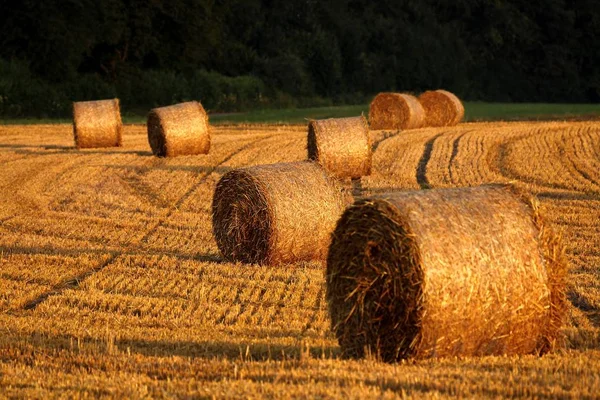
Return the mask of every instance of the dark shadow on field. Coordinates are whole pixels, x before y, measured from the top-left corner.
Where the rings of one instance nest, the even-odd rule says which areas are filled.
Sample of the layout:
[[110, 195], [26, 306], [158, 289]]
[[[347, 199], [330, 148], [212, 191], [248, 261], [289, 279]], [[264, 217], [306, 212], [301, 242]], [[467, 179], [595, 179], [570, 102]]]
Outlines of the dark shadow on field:
[[33, 255], [45, 255], [67, 257], [76, 257], [86, 255], [108, 256], [108, 258], [94, 267], [73, 276], [67, 277], [44, 292], [34, 298], [28, 300], [23, 307], [24, 311], [32, 310], [52, 296], [59, 295], [66, 290], [78, 288], [82, 282], [92, 275], [101, 271], [113, 263], [121, 256], [169, 256], [177, 258], [183, 261], [195, 261], [221, 264], [227, 262], [217, 254], [187, 254], [172, 252], [151, 251], [145, 250], [134, 251], [134, 250], [124, 251], [85, 249], [66, 249], [48, 248], [22, 247], [0, 246], [0, 254], [7, 256], [12, 254]]
[[[9, 149], [13, 150], [16, 154], [35, 155], [75, 154], [107, 154], [111, 155], [118, 154], [123, 154], [128, 155], [133, 154], [141, 156], [153, 156], [151, 151], [126, 150], [116, 151], [112, 148], [84, 149], [79, 149], [74, 146], [50, 145], [32, 145], [10, 144], [0, 144], [0, 148]], [[45, 150], [55, 150], [53, 151], [43, 151]]]
[[147, 356], [169, 357], [174, 356], [203, 358], [207, 359], [252, 360], [262, 361], [267, 360], [278, 360], [299, 359], [308, 355], [312, 358], [340, 358], [341, 354], [338, 347], [327, 346], [323, 347], [315, 346], [306, 346], [299, 342], [297, 345], [263, 344], [264, 343], [255, 344], [233, 343], [225, 341], [205, 341], [201, 342], [183, 341], [155, 341], [133, 340], [119, 340], [114, 343], [121, 351], [141, 354]]
[[137, 173], [145, 173], [151, 171], [181, 171], [197, 173], [205, 173], [209, 174], [213, 173], [224, 174], [234, 169], [233, 167], [221, 166], [185, 165], [166, 165], [144, 166], [120, 165], [116, 165], [106, 165], [103, 167], [116, 169], [133, 171]]
[[600, 328], [600, 309], [591, 303], [588, 298], [584, 297], [577, 293], [573, 290], [569, 290], [567, 294], [568, 299], [574, 307], [578, 308], [588, 319], [591, 324], [596, 328]]
[[587, 193], [565, 192], [558, 192], [544, 191], [542, 192], [538, 192], [536, 196], [541, 199], [560, 200], [571, 200], [594, 201], [600, 201], [600, 193]]
[[430, 138], [425, 144], [424, 150], [420, 159], [417, 166], [416, 174], [416, 178], [417, 182], [423, 190], [432, 188], [432, 186], [428, 180], [426, 172], [428, 163], [431, 158], [434, 144], [437, 138], [443, 135], [444, 131]]
[[383, 142], [400, 134], [401, 130], [397, 130], [391, 131], [382, 130], [380, 131], [370, 131], [371, 149], [372, 153], [376, 152], [378, 148]]
[[137, 354], [152, 357], [184, 357], [238, 361], [297, 360], [309, 356], [316, 359], [337, 359], [341, 357], [339, 346], [307, 346], [300, 340], [290, 345], [255, 343], [233, 343], [225, 340], [209, 341], [180, 341], [158, 340], [118, 339], [107, 337], [92, 338], [88, 337], [76, 337], [72, 335], [52, 335], [35, 333], [26, 338], [14, 337], [14, 341], [25, 341], [36, 348], [52, 352], [59, 350], [68, 350], [87, 353], [114, 354], [115, 349], [124, 354]]
[[106, 255], [118, 257], [119, 256], [165, 256], [177, 258], [183, 261], [195, 261], [217, 263], [221, 264], [226, 262], [220, 255], [215, 253], [211, 254], [187, 254], [178, 252], [164, 251], [141, 249], [138, 251], [133, 250], [129, 251], [104, 250], [100, 249], [68, 249], [52, 247], [34, 247], [4, 246], [0, 246], [0, 253], [6, 256], [11, 254], [32, 255], [44, 255], [70, 257], [76, 257], [90, 255]]

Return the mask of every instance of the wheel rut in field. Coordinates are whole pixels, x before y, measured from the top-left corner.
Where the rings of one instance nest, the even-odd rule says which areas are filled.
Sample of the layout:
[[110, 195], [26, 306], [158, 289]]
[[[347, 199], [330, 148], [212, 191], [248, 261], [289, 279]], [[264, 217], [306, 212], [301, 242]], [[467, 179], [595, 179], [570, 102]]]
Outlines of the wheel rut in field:
[[183, 195], [171, 208], [165, 217], [162, 218], [155, 224], [138, 240], [126, 247], [123, 251], [113, 252], [106, 261], [95, 267], [78, 275], [64, 280], [46, 292], [27, 302], [22, 308], [26, 310], [34, 310], [41, 304], [51, 297], [62, 293], [67, 290], [78, 288], [82, 282], [91, 276], [103, 270], [120, 256], [134, 250], [151, 237], [161, 225], [165, 223], [169, 218], [192, 194], [199, 186], [205, 182], [207, 178], [223, 164], [230, 160], [237, 155], [263, 140], [268, 140], [271, 136], [267, 136], [253, 141], [235, 150], [208, 171], [204, 173], [200, 179], [186, 191]]
[[418, 163], [416, 174], [416, 178], [417, 182], [422, 189], [430, 189], [431, 185], [428, 179], [426, 174], [427, 170], [427, 165], [431, 157], [433, 151], [433, 147], [436, 139], [443, 135], [443, 133], [439, 133], [431, 138], [425, 143], [425, 147], [422, 155]]
[[22, 308], [26, 310], [32, 310], [48, 299], [49, 297], [60, 294], [67, 290], [77, 288], [81, 283], [83, 281], [94, 274], [101, 271], [116, 260], [119, 254], [113, 254], [105, 261], [94, 268], [73, 277], [67, 279], [56, 285], [48, 291], [43, 293], [34, 299], [27, 302]]
[[472, 132], [473, 131], [469, 131], [463, 133], [456, 138], [453, 142], [452, 148], [452, 152], [448, 163], [448, 171], [451, 184], [452, 183], [457, 183], [459, 179], [455, 179], [453, 171], [453, 165], [458, 155], [460, 143], [462, 138], [468, 133]]

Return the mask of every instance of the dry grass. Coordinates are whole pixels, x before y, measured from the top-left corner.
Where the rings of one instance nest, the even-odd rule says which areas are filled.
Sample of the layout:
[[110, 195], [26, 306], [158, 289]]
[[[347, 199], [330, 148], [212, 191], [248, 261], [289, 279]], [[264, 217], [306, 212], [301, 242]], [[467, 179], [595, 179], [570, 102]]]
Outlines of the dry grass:
[[446, 359], [389, 365], [370, 360], [344, 361], [330, 326], [324, 295], [324, 269], [319, 263], [301, 262], [282, 267], [223, 263], [211, 233], [211, 200], [217, 181], [233, 168], [269, 163], [298, 161], [306, 158], [306, 126], [232, 126], [215, 128], [210, 155], [155, 158], [149, 150], [145, 126], [124, 126], [124, 148], [74, 151], [71, 126], [0, 126], [0, 394], [10, 397], [160, 397], [193, 395], [211, 397], [253, 397], [310, 396], [364, 398], [390, 398], [408, 395], [424, 397], [594, 397], [600, 388], [600, 235], [600, 123], [482, 123], [416, 130], [400, 134], [374, 132], [373, 175], [361, 179], [365, 196], [395, 188], [408, 189], [452, 187], [511, 181], [537, 195], [549, 224], [563, 235], [571, 268], [568, 280], [568, 320], [563, 332], [567, 338], [566, 349], [542, 357], [524, 356]]

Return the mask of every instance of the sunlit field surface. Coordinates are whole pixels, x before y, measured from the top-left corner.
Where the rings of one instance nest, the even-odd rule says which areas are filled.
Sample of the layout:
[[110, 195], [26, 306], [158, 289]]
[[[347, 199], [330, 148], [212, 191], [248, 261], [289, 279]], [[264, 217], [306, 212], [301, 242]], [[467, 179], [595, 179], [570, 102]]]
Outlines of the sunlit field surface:
[[0, 126], [0, 396], [37, 398], [60, 397], [293, 397], [391, 398], [396, 396], [443, 397], [593, 397], [600, 393], [600, 122], [498, 122], [462, 124], [451, 128], [430, 128], [399, 132], [372, 131], [374, 175], [363, 179], [361, 196], [397, 188], [401, 190], [469, 186], [493, 182], [512, 182], [537, 194], [549, 223], [563, 236], [571, 266], [568, 294], [570, 305], [563, 348], [548, 356], [496, 357], [430, 360], [390, 365], [373, 360], [343, 360], [331, 330], [324, 295], [324, 266], [317, 263], [264, 266], [224, 263], [211, 234], [211, 201], [216, 182], [226, 171], [243, 166], [305, 159], [306, 155], [306, 125], [221, 125], [214, 127], [210, 155], [161, 159], [151, 156], [144, 125], [126, 125], [122, 148], [77, 151], [73, 148], [72, 125]]

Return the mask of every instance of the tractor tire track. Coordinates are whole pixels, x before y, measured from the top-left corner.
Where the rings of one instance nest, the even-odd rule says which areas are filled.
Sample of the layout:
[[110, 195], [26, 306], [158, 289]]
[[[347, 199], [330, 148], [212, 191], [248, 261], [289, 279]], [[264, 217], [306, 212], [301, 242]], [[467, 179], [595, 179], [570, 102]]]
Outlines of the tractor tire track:
[[203, 184], [206, 180], [218, 167], [227, 162], [237, 155], [263, 140], [268, 140], [271, 136], [267, 136], [255, 140], [235, 150], [208, 171], [193, 185], [184, 194], [170, 209], [168, 213], [155, 224], [139, 239], [127, 246], [123, 251], [112, 253], [107, 260], [93, 268], [75, 276], [64, 280], [48, 291], [27, 302], [22, 309], [27, 310], [34, 310], [41, 304], [51, 297], [62, 294], [66, 290], [78, 288], [87, 278], [105, 269], [119, 257], [125, 253], [130, 252], [136, 249], [150, 238], [162, 224], [164, 224], [173, 214], [192, 194], [199, 186]]

